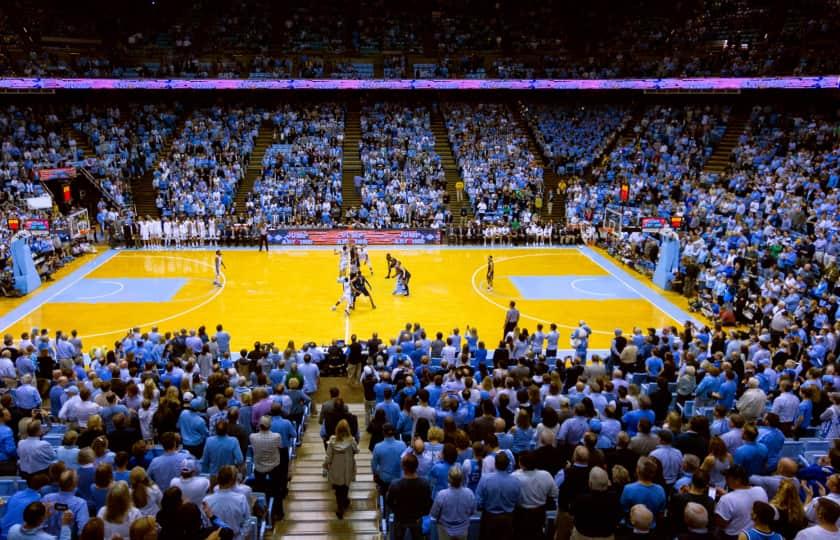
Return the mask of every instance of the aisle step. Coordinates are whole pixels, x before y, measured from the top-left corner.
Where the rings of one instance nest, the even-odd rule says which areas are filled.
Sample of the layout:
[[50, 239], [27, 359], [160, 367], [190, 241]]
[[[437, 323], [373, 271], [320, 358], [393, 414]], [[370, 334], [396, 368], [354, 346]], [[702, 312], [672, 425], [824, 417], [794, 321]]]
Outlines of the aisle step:
[[[295, 512], [334, 512], [335, 507], [334, 496], [328, 499], [316, 500], [300, 500], [288, 501], [284, 503], [284, 509], [287, 516]], [[376, 510], [376, 502], [367, 498], [362, 499], [353, 500], [352, 507], [352, 511], [361, 511]]]
[[331, 521], [313, 522], [291, 522], [284, 520], [275, 527], [275, 537], [286, 539], [291, 535], [299, 534], [304, 535], [341, 535], [340, 537], [346, 539], [346, 535], [365, 534], [378, 534], [379, 530], [376, 522], [369, 522], [345, 520], [337, 520], [333, 514]]
[[[289, 504], [294, 501], [334, 501], [335, 499], [333, 491], [321, 489], [317, 491], [296, 491], [290, 494], [286, 500]], [[371, 500], [371, 490], [356, 489], [356, 485], [352, 485], [348, 495], [351, 501], [360, 500]], [[290, 488], [294, 483], [293, 481]]]
[[[336, 520], [334, 507], [329, 509], [321, 511], [316, 510], [308, 511], [292, 512], [286, 511], [285, 517], [284, 521], [291, 523], [319, 522], [332, 520]], [[344, 521], [374, 521], [378, 519], [379, 515], [378, 511], [374, 510], [357, 510], [353, 508], [351, 502], [351, 507], [344, 516]]]
[[[289, 484], [289, 491], [294, 492], [305, 491], [303, 492], [322, 491], [331, 489], [325, 478], [320, 482], [300, 482], [295, 479]], [[355, 482], [351, 484], [351, 489], [360, 491], [367, 490], [372, 490], [376, 487], [375, 483], [372, 481]]]

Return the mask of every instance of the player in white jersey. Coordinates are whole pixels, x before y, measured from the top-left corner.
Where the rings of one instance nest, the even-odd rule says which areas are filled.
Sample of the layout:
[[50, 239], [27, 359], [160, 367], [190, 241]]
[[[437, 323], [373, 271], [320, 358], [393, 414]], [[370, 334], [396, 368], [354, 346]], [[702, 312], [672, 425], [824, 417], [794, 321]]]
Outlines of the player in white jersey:
[[340, 277], [345, 275], [349, 266], [349, 261], [350, 255], [349, 250], [347, 245], [343, 245], [339, 253], [340, 257], [339, 262], [339, 275]]
[[151, 222], [149, 219], [144, 220], [142, 218], [138, 223], [140, 237], [144, 248], [149, 247], [150, 234], [150, 230], [149, 230]]
[[214, 263], [215, 274], [214, 285], [217, 286], [222, 286], [222, 276], [221, 269], [226, 267], [223, 261], [221, 251], [216, 249]]
[[369, 268], [371, 276], [372, 276], [374, 272], [373, 269], [368, 252], [364, 246], [360, 246], [356, 249], [358, 250], [359, 266], [365, 265]]
[[543, 324], [539, 323], [536, 330], [531, 337], [531, 349], [533, 353], [537, 356], [541, 355], [543, 351], [543, 345], [547, 337], [543, 330]]
[[168, 219], [164, 219], [162, 226], [163, 240], [163, 244], [165, 247], [169, 247], [173, 239], [172, 230], [172, 222]]
[[553, 228], [551, 224], [548, 224], [543, 227], [542, 232], [539, 239], [539, 245], [541, 246], [546, 245], [551, 246], [552, 242]]
[[337, 302], [331, 308], [334, 312], [343, 301], [345, 304], [345, 315], [349, 315], [353, 300], [352, 285], [348, 276], [340, 276], [337, 281], [342, 285], [342, 295]]
[[218, 235], [217, 230], [215, 218], [211, 216], [208, 221], [208, 239], [210, 244], [215, 245], [217, 244]]
[[160, 218], [152, 220], [150, 228], [150, 234], [152, 243], [154, 247], [159, 248], [161, 244], [162, 230], [162, 224]]
[[190, 236], [189, 238], [190, 231], [189, 222], [187, 218], [186, 218], [180, 222], [179, 227], [180, 231], [179, 235], [181, 242], [184, 246], [189, 245]]
[[206, 226], [205, 222], [203, 218], [197, 218], [195, 222], [196, 227], [197, 231], [197, 241], [200, 246], [204, 245], [206, 238]]

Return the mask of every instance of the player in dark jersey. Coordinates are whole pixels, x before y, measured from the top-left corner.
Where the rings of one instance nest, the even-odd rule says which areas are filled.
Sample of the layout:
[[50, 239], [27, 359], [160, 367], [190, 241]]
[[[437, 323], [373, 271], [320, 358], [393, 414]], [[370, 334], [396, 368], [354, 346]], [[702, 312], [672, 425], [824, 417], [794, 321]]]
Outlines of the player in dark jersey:
[[488, 292], [493, 290], [494, 275], [495, 269], [495, 265], [492, 254], [488, 257], [486, 277], [487, 287]]
[[392, 257], [390, 253], [386, 253], [386, 259], [388, 266], [388, 271], [386, 276], [386, 280], [391, 278], [391, 271], [394, 270], [396, 275], [396, 268], [399, 263], [396, 258]]
[[356, 297], [363, 295], [370, 299], [372, 309], [376, 309], [374, 301], [370, 292], [372, 286], [368, 280], [362, 275], [361, 271], [357, 271], [351, 274], [351, 283], [353, 288], [354, 302]]

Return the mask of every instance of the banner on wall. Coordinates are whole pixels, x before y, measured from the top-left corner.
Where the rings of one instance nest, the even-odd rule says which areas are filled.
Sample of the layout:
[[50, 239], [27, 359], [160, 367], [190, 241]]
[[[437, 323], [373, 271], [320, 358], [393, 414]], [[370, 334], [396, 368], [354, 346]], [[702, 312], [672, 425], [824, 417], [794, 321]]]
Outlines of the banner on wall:
[[75, 167], [65, 167], [63, 168], [51, 168], [38, 170], [38, 176], [41, 181], [47, 181], [63, 179], [75, 178], [77, 174], [77, 171]]
[[343, 245], [352, 239], [355, 244], [364, 245], [420, 245], [441, 244], [441, 232], [433, 229], [366, 230], [342, 229], [272, 229], [268, 231], [269, 243], [277, 245]]
[[23, 222], [25, 232], [28, 231], [34, 235], [48, 235], [50, 231], [50, 224], [48, 219], [28, 219]]
[[653, 217], [641, 218], [641, 226], [642, 232], [649, 233], [657, 233], [662, 231], [665, 229], [670, 227], [670, 224], [668, 220], [664, 218]]

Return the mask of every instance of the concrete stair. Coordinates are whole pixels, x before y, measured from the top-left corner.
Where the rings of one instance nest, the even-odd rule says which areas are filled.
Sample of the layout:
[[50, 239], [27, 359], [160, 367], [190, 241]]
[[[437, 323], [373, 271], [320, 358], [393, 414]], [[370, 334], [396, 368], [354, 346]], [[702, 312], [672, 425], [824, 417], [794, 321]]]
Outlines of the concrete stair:
[[351, 208], [358, 208], [361, 204], [360, 193], [355, 189], [354, 178], [362, 174], [362, 164], [360, 159], [359, 144], [361, 137], [360, 114], [358, 102], [350, 102], [345, 117], [344, 137], [342, 151], [342, 216]]
[[336, 518], [334, 493], [330, 484], [321, 474], [324, 452], [323, 444], [319, 433], [320, 427], [315, 414], [311, 415], [295, 460], [293, 461], [288, 495], [284, 503], [285, 519], [275, 524], [273, 538], [305, 540], [325, 539], [368, 540], [380, 540], [379, 522], [380, 516], [376, 501], [376, 488], [370, 468], [371, 454], [367, 447], [368, 437], [363, 426], [364, 414], [362, 404], [348, 404], [349, 410], [359, 418], [362, 437], [356, 458], [357, 466], [357, 477], [350, 490], [351, 507], [340, 521]]
[[438, 109], [431, 112], [431, 130], [435, 138], [435, 152], [440, 158], [444, 172], [446, 184], [446, 191], [448, 198], [448, 206], [454, 223], [461, 224], [461, 217], [462, 208], [466, 208], [466, 215], [463, 220], [468, 220], [472, 218], [474, 213], [471, 208], [466, 193], [464, 193], [462, 201], [458, 202], [456, 183], [461, 180], [460, 173], [454, 157], [443, 117]]
[[748, 121], [748, 116], [742, 112], [736, 110], [731, 114], [724, 134], [719, 141], [712, 154], [704, 165], [703, 172], [720, 174], [726, 171], [729, 167], [731, 154], [733, 150], [738, 144], [739, 137], [743, 133]]
[[237, 189], [234, 201], [234, 207], [235, 211], [241, 213], [245, 211], [247, 199], [253, 188], [255, 181], [259, 178], [262, 173], [262, 162], [266, 152], [273, 142], [273, 128], [271, 122], [264, 121], [261, 126], [256, 139], [253, 150], [250, 156], [244, 179]]
[[166, 142], [154, 163], [146, 173], [140, 177], [133, 179], [132, 186], [132, 190], [136, 212], [137, 216], [149, 216], [156, 217], [160, 215], [159, 209], [156, 204], [157, 192], [153, 184], [153, 171], [157, 169], [158, 165], [162, 159], [167, 159], [171, 155], [173, 142], [176, 137], [180, 135], [184, 128], [186, 120], [189, 116], [189, 111], [183, 111], [181, 116], [178, 120], [170, 138]]
[[510, 108], [513, 113], [513, 117], [525, 134], [527, 134], [528, 148], [535, 157], [537, 164], [543, 168], [543, 181], [544, 185], [542, 206], [539, 212], [543, 222], [553, 221], [556, 224], [562, 224], [565, 220], [565, 204], [560, 200], [565, 198], [555, 196], [554, 204], [552, 206], [552, 212], [549, 214], [547, 200], [549, 190], [556, 190], [560, 179], [545, 157], [542, 148], [537, 141], [535, 135], [533, 126], [522, 113], [521, 105], [513, 104]]

